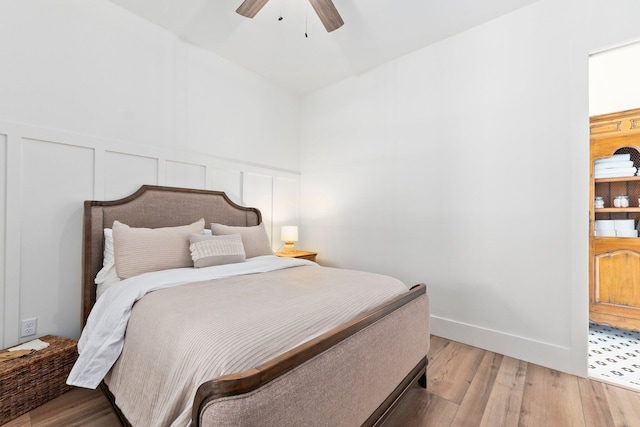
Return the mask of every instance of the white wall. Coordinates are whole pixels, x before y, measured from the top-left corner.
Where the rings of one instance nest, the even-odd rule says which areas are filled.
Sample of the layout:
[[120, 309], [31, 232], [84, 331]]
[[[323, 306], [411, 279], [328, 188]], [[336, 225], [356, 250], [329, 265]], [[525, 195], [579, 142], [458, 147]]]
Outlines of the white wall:
[[[7, 145], [7, 139], [6, 135], [0, 135], [0, 171], [6, 173], [0, 173], [0, 271], [5, 272], [0, 275], [0, 325], [2, 325], [3, 320], [5, 317], [5, 303], [6, 299], [5, 290], [6, 273], [7, 269], [6, 246], [6, 209], [7, 199], [6, 195]], [[3, 328], [0, 328], [0, 338], [3, 334]]]
[[590, 58], [589, 66], [589, 115], [595, 115], [640, 108], [640, 85], [637, 80], [640, 73], [640, 43], [636, 42], [593, 54]]
[[[89, 199], [106, 200], [127, 196], [143, 183], [222, 190], [238, 203], [260, 207], [270, 234], [285, 222], [297, 224], [299, 212], [298, 98], [237, 66], [184, 43], [171, 34], [104, 0], [16, 0], [0, 2], [0, 247], [0, 348], [18, 343], [19, 319], [38, 317], [38, 336], [49, 333], [78, 338], [80, 330], [80, 279], [82, 202]], [[281, 244], [274, 235], [274, 249]]]
[[303, 98], [301, 155], [302, 187], [302, 231], [325, 264], [392, 274], [410, 284], [426, 281], [431, 299], [433, 333], [560, 370], [587, 375], [588, 287], [588, 53], [640, 34], [636, 19], [640, 4], [633, 1], [541, 1]]
[[[588, 53], [640, 37], [636, 21], [640, 6], [635, 0], [545, 0], [305, 97], [301, 120], [296, 97], [219, 58], [184, 44], [171, 35], [103, 0], [0, 1], [0, 243], [0, 329], [4, 346], [18, 342], [19, 318], [39, 317], [38, 332], [74, 336], [79, 334], [81, 204], [83, 200], [121, 198], [144, 183], [224, 189], [237, 201], [262, 208], [277, 234], [279, 224], [297, 221], [299, 170], [303, 170], [301, 248], [319, 250], [321, 263], [395, 274], [407, 283], [428, 282], [432, 303], [434, 333], [569, 372], [586, 375], [588, 235]], [[302, 142], [298, 152], [298, 123], [302, 123]]]

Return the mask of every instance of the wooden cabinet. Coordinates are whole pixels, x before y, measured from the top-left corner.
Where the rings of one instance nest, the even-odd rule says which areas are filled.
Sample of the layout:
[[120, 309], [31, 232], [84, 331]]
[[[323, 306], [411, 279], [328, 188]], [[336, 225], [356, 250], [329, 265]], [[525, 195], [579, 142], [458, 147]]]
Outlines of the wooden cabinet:
[[[591, 321], [629, 329], [640, 330], [640, 238], [628, 237], [606, 237], [594, 235], [596, 220], [633, 220], [636, 228], [640, 219], [640, 177], [595, 178], [594, 165], [596, 160], [609, 157], [614, 154], [629, 154], [634, 166], [640, 169], [640, 109], [592, 117], [590, 121], [590, 154], [591, 158], [590, 179], [590, 279], [589, 287], [590, 317]], [[621, 194], [629, 196], [629, 207], [614, 207], [614, 198]], [[594, 208], [594, 200], [597, 195], [604, 199], [604, 208]]]

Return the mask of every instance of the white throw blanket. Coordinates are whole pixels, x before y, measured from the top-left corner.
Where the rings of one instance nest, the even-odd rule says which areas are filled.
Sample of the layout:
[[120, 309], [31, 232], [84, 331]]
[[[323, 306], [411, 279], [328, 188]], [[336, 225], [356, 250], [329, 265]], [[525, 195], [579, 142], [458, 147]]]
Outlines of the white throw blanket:
[[283, 258], [272, 256], [262, 256], [249, 259], [246, 262], [198, 269], [184, 268], [147, 273], [124, 280], [110, 287], [95, 304], [83, 330], [78, 344], [79, 356], [67, 380], [69, 385], [94, 389], [98, 386], [120, 355], [124, 342], [124, 337], [132, 306], [147, 293], [188, 283], [248, 274], [268, 272], [302, 265], [316, 265], [312, 262], [293, 258]]

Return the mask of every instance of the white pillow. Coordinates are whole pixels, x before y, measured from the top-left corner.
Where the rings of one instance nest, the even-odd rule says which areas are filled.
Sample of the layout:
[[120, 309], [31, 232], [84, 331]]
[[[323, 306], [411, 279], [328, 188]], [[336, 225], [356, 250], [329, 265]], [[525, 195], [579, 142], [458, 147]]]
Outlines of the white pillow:
[[97, 285], [96, 294], [96, 300], [112, 285], [122, 280], [117, 275], [115, 267], [115, 262], [113, 246], [113, 242], [112, 229], [108, 228], [103, 229], [104, 235], [103, 268], [98, 273], [94, 281]]

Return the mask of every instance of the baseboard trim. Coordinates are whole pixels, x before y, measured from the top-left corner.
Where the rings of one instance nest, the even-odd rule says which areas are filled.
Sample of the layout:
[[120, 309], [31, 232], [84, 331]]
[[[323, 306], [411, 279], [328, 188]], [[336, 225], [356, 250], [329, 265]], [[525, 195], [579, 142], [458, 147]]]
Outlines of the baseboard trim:
[[570, 347], [544, 342], [485, 328], [432, 315], [430, 319], [431, 334], [518, 359], [582, 377], [587, 377], [587, 354], [584, 354], [584, 363], [576, 363], [574, 354]]

